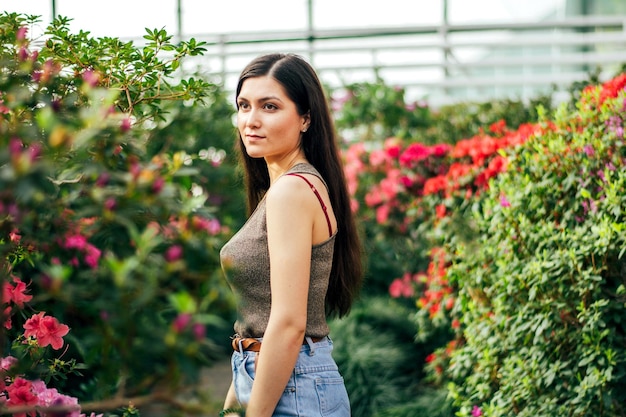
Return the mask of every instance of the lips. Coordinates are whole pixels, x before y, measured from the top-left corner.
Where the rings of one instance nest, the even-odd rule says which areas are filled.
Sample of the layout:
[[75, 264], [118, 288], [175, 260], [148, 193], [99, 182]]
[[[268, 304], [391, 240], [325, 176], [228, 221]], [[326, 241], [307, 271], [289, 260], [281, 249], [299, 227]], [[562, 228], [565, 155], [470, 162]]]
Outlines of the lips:
[[257, 140], [264, 139], [264, 137], [257, 135], [246, 135], [246, 139], [253, 141]]

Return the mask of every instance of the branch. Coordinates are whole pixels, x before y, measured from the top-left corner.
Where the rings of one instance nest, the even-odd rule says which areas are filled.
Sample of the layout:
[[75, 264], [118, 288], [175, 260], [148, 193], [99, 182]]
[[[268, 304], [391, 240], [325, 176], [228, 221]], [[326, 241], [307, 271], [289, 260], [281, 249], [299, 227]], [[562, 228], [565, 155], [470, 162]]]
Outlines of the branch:
[[99, 401], [94, 401], [82, 404], [81, 408], [84, 410], [95, 411], [105, 411], [117, 409], [121, 407], [132, 405], [132, 406], [139, 407], [146, 404], [153, 404], [156, 402], [172, 402], [172, 397], [170, 393], [162, 392], [156, 392], [147, 395], [128, 398], [121, 397], [119, 398], [112, 398]]

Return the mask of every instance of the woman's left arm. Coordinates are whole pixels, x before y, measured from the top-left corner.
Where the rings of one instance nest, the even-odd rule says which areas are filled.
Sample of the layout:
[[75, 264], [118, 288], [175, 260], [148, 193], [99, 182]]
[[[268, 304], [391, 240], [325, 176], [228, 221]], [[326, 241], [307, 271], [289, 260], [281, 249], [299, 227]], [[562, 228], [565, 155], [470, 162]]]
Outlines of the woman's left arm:
[[255, 379], [246, 416], [251, 417], [271, 417], [294, 369], [305, 335], [307, 320], [307, 306], [310, 272], [313, 228], [313, 204], [317, 203], [309, 187], [297, 178], [284, 177], [272, 187], [266, 198], [267, 233], [270, 259], [271, 283], [271, 311], [258, 360]]

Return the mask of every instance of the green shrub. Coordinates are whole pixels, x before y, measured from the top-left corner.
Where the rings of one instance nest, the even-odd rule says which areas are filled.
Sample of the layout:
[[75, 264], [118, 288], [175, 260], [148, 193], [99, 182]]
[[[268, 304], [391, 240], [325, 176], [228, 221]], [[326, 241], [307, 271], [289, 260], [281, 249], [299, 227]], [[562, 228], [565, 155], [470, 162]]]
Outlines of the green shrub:
[[[198, 404], [198, 396], [180, 403], [180, 392], [198, 381], [200, 369], [210, 364], [221, 352], [212, 333], [225, 333], [226, 319], [232, 311], [231, 295], [221, 275], [218, 252], [230, 230], [216, 215], [218, 183], [234, 169], [200, 152], [212, 146], [217, 154], [231, 138], [229, 109], [219, 88], [200, 78], [178, 78], [177, 69], [186, 56], [202, 53], [202, 44], [192, 40], [174, 45], [164, 30], [147, 31], [145, 48], [109, 38], [93, 39], [87, 33], [71, 34], [67, 29], [67, 19], [59, 18], [48, 28], [42, 48], [37, 51], [27, 36], [27, 27], [38, 19], [5, 13], [0, 18], [0, 278], [4, 286], [25, 283], [24, 293], [34, 297], [26, 304], [14, 302], [4, 311], [3, 322], [2, 356], [14, 355], [20, 364], [8, 375], [53, 382], [57, 390], [77, 397], [86, 409], [113, 410], [123, 406], [168, 403], [172, 413], [207, 411], [206, 404]], [[43, 339], [25, 335], [23, 325], [33, 315], [44, 312], [70, 327], [63, 339], [63, 350], [47, 347]], [[213, 128], [207, 134], [229, 136], [219, 140], [186, 130], [201, 111]], [[4, 299], [2, 309], [12, 300]], [[214, 172], [225, 168], [226, 175]], [[204, 100], [213, 107], [202, 107]]]
[[406, 415], [405, 404], [411, 404], [414, 410], [416, 398], [426, 395], [430, 398], [434, 391], [424, 383], [423, 366], [426, 356], [431, 351], [430, 347], [414, 341], [414, 330], [410, 319], [411, 309], [395, 300], [384, 297], [367, 297], [358, 302], [349, 317], [331, 322], [331, 335], [334, 335], [335, 348], [333, 354], [345, 379], [352, 406], [352, 417], [379, 416], [397, 416]]
[[450, 387], [462, 416], [626, 416], [626, 303], [626, 147], [624, 141], [624, 125], [626, 117], [626, 73], [601, 86], [586, 88], [573, 113], [562, 105], [550, 127], [512, 152], [508, 169], [490, 184], [490, 189], [476, 202], [474, 214], [478, 236], [476, 241], [454, 247], [454, 261], [447, 275], [459, 286], [459, 309], [465, 344], [452, 355], [448, 375], [452, 380]]

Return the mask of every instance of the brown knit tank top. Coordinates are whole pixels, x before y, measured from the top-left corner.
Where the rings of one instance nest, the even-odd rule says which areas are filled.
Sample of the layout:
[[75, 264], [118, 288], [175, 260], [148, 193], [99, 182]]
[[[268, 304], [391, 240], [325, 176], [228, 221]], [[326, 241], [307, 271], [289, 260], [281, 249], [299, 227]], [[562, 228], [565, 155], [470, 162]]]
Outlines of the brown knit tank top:
[[[220, 252], [221, 263], [228, 281], [238, 300], [238, 317], [234, 327], [235, 332], [243, 337], [262, 337], [268, 324], [271, 303], [270, 282], [270, 264], [267, 237], [266, 212], [265, 198], [263, 198], [245, 224], [223, 247]], [[325, 337], [329, 332], [325, 312], [325, 299], [332, 267], [335, 233], [328, 240], [312, 246], [310, 280], [308, 295], [306, 335], [312, 337]], [[287, 173], [302, 173], [316, 175], [326, 184], [320, 174], [312, 165], [303, 163], [291, 168]]]

